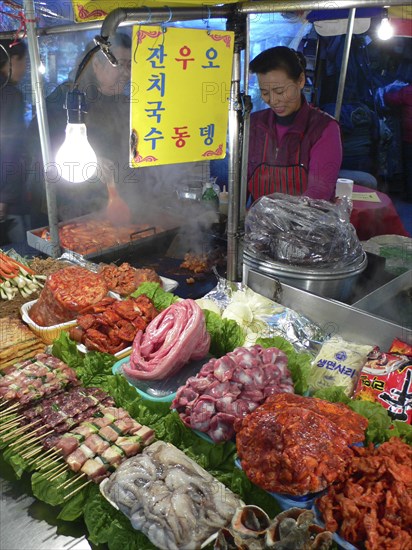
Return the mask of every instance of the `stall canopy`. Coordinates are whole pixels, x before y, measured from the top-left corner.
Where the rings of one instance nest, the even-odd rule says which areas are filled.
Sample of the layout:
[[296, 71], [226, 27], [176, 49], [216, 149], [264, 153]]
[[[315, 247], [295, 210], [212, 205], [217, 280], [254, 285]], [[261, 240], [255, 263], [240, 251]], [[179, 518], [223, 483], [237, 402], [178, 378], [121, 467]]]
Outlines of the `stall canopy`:
[[[306, 19], [313, 24], [317, 33], [322, 36], [334, 36], [346, 34], [347, 28], [347, 21], [349, 14], [349, 9], [342, 9], [340, 10], [312, 10], [306, 14]], [[388, 13], [390, 21], [394, 29], [394, 36], [403, 37], [412, 37], [412, 6], [395, 6], [390, 8]], [[353, 32], [355, 34], [362, 34], [369, 30], [372, 18], [381, 19], [385, 11], [381, 7], [363, 8], [356, 8], [356, 15]]]

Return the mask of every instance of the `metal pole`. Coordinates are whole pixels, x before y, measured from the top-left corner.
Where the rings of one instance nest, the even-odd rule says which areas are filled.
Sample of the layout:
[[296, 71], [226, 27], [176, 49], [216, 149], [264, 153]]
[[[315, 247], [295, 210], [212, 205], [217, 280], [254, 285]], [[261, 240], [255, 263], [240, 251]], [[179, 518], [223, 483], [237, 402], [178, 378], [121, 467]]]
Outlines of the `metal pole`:
[[239, 215], [240, 187], [240, 178], [239, 161], [240, 155], [239, 132], [240, 128], [238, 114], [240, 106], [239, 104], [240, 84], [240, 51], [235, 51], [233, 59], [232, 80], [230, 95], [229, 122], [228, 121], [229, 157], [228, 186], [229, 197], [227, 231], [228, 246], [227, 253], [227, 279], [230, 281], [238, 281], [238, 270], [239, 252], [237, 239], [238, 237]]
[[[258, 1], [244, 2], [236, 5], [239, 14], [245, 14], [273, 13], [286, 12], [316, 10], [331, 10], [370, 7], [376, 7], [388, 5], [388, 0], [334, 0], [332, 3], [327, 0], [302, 0], [300, 1], [294, 0]], [[405, 0], [391, 0], [390, 5], [406, 5]]]
[[349, 13], [348, 21], [347, 26], [347, 31], [345, 39], [344, 49], [339, 81], [337, 95], [335, 111], [334, 115], [336, 120], [339, 121], [342, 106], [345, 84], [348, 64], [352, 37], [356, 12], [356, 8], [352, 8]]
[[109, 13], [104, 20], [101, 29], [101, 36], [105, 38], [113, 35], [120, 24], [127, 21], [130, 21], [137, 24], [150, 24], [158, 22], [171, 22], [196, 19], [202, 19], [206, 20], [216, 18], [226, 18], [235, 10], [230, 4], [228, 6], [224, 6], [193, 8], [118, 8]]
[[[288, 1], [284, 0], [275, 2], [271, 1], [263, 1], [245, 2], [224, 7], [215, 6], [210, 8], [211, 12], [210, 17], [208, 10], [196, 8], [184, 8], [186, 12], [186, 19], [207, 18], [224, 18], [235, 5], [239, 14], [248, 14], [271, 13], [289, 12], [305, 10], [315, 10], [326, 9], [332, 11], [336, 9], [349, 9], [353, 7], [376, 7], [388, 5], [388, 0], [336, 0], [332, 3], [328, 0], [303, 0], [299, 1], [295, 0]], [[101, 20], [89, 22], [60, 25], [36, 29], [38, 36], [59, 34], [98, 29], [102, 27]], [[184, 20], [183, 13], [177, 13], [178, 8], [164, 9], [152, 8], [150, 12], [152, 17], [151, 22], [169, 21], [170, 13], [174, 14], [173, 21]], [[132, 9], [138, 16], [119, 22], [118, 26], [129, 26], [139, 23], [148, 23], [148, 8]], [[0, 32], [0, 38], [15, 38], [17, 30]], [[405, 0], [391, 0], [391, 6], [401, 6], [406, 4]], [[16, 37], [24, 38], [24, 31], [20, 31]]]
[[244, 228], [244, 222], [246, 214], [247, 182], [248, 153], [249, 143], [250, 111], [252, 107], [248, 93], [249, 85], [249, 72], [250, 50], [250, 17], [246, 16], [246, 31], [244, 57], [244, 105], [243, 128], [242, 151], [241, 180], [239, 214], [239, 220], [243, 230]]
[[37, 117], [41, 146], [43, 160], [47, 206], [51, 244], [52, 246], [52, 257], [57, 258], [61, 253], [59, 241], [56, 196], [54, 184], [50, 182], [47, 172], [47, 168], [51, 165], [50, 148], [50, 140], [48, 123], [43, 83], [43, 79], [39, 71], [41, 63], [36, 33], [36, 16], [33, 0], [24, 0], [24, 11], [27, 24], [28, 49], [30, 58], [31, 68], [31, 80], [36, 102]]

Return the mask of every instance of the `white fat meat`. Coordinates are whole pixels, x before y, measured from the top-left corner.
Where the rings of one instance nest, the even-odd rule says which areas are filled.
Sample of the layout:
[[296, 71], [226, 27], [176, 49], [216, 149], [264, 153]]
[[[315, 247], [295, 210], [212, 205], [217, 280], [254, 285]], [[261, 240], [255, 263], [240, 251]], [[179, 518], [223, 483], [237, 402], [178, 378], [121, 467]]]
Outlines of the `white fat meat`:
[[211, 420], [209, 429], [208, 434], [212, 439], [215, 443], [219, 443], [230, 440], [235, 434], [234, 427], [233, 427], [235, 419], [236, 419], [234, 415], [223, 413], [217, 413]]
[[105, 449], [106, 450], [109, 446], [109, 443], [103, 439], [97, 434], [93, 434], [91, 435], [85, 439], [84, 444], [86, 446], [95, 454], [101, 455]]
[[[207, 378], [194, 377], [190, 377], [187, 381], [187, 386], [188, 386], [193, 390], [196, 392], [200, 393], [202, 392], [209, 387], [210, 383], [211, 383], [209, 379]], [[211, 379], [214, 380], [214, 378]]]
[[231, 389], [232, 384], [228, 381], [222, 383], [217, 380], [208, 387], [204, 392], [204, 395], [208, 395], [215, 398], [220, 398], [227, 394]]
[[242, 367], [240, 367], [240, 366], [235, 369], [232, 377], [232, 381], [240, 384], [247, 385], [252, 384], [253, 382], [253, 376], [248, 373], [249, 368], [247, 371]]
[[201, 431], [207, 431], [210, 423], [210, 419], [211, 419], [215, 412], [215, 399], [209, 396], [201, 396], [196, 402], [191, 411], [190, 420], [190, 424], [192, 428], [197, 429]]
[[236, 367], [236, 362], [227, 355], [221, 358], [215, 363], [214, 370], [214, 375], [220, 382], [224, 382], [230, 380], [231, 380], [234, 371]]
[[201, 359], [208, 354], [210, 343], [210, 336], [207, 332], [204, 315], [199, 306], [193, 300], [187, 299], [172, 305], [157, 316], [147, 327], [145, 333], [138, 332], [133, 343], [133, 349], [130, 360], [130, 364], [123, 367], [126, 375], [133, 379], [160, 380], [177, 372], [191, 360]]
[[94, 456], [94, 454], [87, 447], [81, 446], [65, 458], [66, 462], [71, 470], [75, 472], [78, 472], [89, 457]]
[[188, 406], [194, 402], [199, 396], [199, 393], [197, 393], [190, 387], [182, 386], [178, 391], [174, 400], [173, 401], [172, 407], [176, 409], [179, 408]]
[[203, 365], [200, 371], [200, 373], [202, 376], [206, 376], [210, 374], [214, 374], [215, 364], [215, 363], [219, 360], [215, 358], [211, 358], [205, 365]]

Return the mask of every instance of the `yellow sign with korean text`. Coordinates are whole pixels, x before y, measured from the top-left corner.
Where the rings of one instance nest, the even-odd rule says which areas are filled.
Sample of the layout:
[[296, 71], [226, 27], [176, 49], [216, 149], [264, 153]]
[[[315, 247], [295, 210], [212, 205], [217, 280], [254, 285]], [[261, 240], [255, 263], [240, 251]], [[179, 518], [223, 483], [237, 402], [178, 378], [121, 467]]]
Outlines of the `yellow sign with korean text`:
[[131, 106], [131, 166], [139, 167], [225, 158], [234, 38], [233, 32], [191, 29], [138, 26], [133, 28]]
[[[216, 0], [169, 0], [166, 2], [163, 0], [72, 0], [74, 16], [76, 22], [84, 22], [104, 19], [112, 10], [119, 8], [149, 8], [151, 7], [164, 8], [165, 5], [175, 7], [195, 7], [219, 4]], [[226, 0], [226, 4], [234, 3], [238, 0]], [[205, 20], [207, 17], [207, 11], [205, 7]], [[148, 9], [148, 19], [150, 16], [150, 12]]]

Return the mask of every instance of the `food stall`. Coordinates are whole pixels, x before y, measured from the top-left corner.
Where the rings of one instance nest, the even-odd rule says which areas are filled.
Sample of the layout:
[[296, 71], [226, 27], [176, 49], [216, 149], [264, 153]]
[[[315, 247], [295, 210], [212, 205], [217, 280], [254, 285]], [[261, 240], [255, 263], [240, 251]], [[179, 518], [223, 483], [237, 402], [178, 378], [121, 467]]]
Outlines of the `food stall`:
[[[266, 276], [262, 266], [247, 262], [242, 284], [234, 282], [239, 256], [237, 234], [242, 219], [239, 165], [235, 169], [240, 144], [230, 143], [232, 169], [229, 184], [228, 277], [203, 290], [204, 300], [190, 300], [175, 291], [175, 281], [129, 265], [126, 260], [147, 249], [157, 248], [161, 255], [176, 235], [176, 221], [135, 228], [135, 239], [73, 253], [70, 240], [65, 254], [57, 259], [58, 223], [48, 237], [46, 228], [31, 233], [32, 244], [45, 241], [50, 257], [27, 260], [12, 252], [3, 256], [2, 289], [20, 300], [16, 311], [3, 318], [0, 390], [0, 441], [6, 474], [19, 480], [10, 484], [2, 501], [2, 543], [3, 547], [64, 548], [89, 548], [91, 544], [111, 548], [277, 548], [363, 548], [366, 540], [372, 549], [395, 540], [399, 548], [406, 548], [411, 535], [407, 514], [411, 467], [410, 392], [412, 329]], [[174, 10], [153, 9], [150, 19], [171, 20]], [[371, 514], [366, 513], [359, 503], [359, 490], [371, 496]], [[195, 259], [187, 258], [184, 277], [197, 276]], [[338, 504], [347, 493], [359, 516]], [[231, 135], [238, 133], [237, 107], [233, 104]], [[239, 5], [248, 14], [264, 7], [257, 3]], [[367, 463], [380, 464], [380, 477], [366, 470]], [[377, 504], [386, 497], [394, 497], [383, 512]], [[210, 14], [221, 17], [226, 7], [210, 8]], [[189, 8], [183, 8], [178, 17], [194, 17]], [[397, 522], [385, 521], [385, 513], [399, 516]], [[142, 9], [131, 10], [130, 17], [142, 18]], [[121, 10], [116, 22], [129, 16]], [[296, 9], [287, 3], [276, 9]]]

